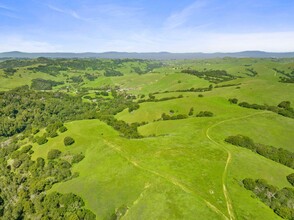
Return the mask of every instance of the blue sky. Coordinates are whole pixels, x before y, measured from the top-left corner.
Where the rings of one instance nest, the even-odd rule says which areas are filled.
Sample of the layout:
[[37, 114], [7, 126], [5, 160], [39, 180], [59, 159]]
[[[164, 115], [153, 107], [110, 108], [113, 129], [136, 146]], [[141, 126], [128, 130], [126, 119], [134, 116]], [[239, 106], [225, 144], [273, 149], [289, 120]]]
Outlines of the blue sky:
[[0, 0], [0, 51], [53, 52], [93, 52], [116, 51], [139, 52], [157, 52], [161, 51], [178, 52], [231, 52], [247, 50], [259, 50], [279, 52], [286, 51], [294, 51], [294, 1], [290, 0], [176, 0], [114, 0], [110, 1], [94, 0]]

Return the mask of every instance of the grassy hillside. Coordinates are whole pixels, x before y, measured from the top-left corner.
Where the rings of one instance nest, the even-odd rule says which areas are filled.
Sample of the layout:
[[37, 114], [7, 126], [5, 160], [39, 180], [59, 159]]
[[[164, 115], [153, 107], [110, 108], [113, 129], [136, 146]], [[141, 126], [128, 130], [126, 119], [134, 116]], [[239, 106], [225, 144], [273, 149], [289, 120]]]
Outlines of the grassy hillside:
[[[126, 61], [102, 60], [97, 67], [94, 60], [90, 60], [91, 67], [75, 69], [71, 66], [68, 70], [60, 72], [54, 76], [41, 72], [30, 70], [34, 66], [38, 66], [38, 62], [27, 66], [18, 67], [17, 72], [10, 76], [5, 76], [4, 69], [0, 70], [0, 89], [4, 91], [22, 85], [31, 85], [31, 80], [38, 78], [65, 83], [52, 87], [52, 91], [59, 91], [80, 97], [86, 102], [94, 103], [96, 116], [90, 120], [66, 121], [67, 131], [53, 138], [48, 138], [48, 142], [42, 145], [32, 143], [32, 139], [23, 139], [24, 143], [33, 144], [32, 160], [40, 157], [47, 158], [47, 153], [54, 148], [66, 153], [82, 153], [86, 156], [81, 162], [73, 166], [73, 171], [79, 173], [78, 177], [54, 185], [50, 191], [65, 193], [72, 192], [82, 197], [88, 208], [96, 214], [97, 219], [281, 219], [274, 211], [243, 186], [242, 180], [246, 178], [263, 179], [280, 189], [284, 187], [294, 187], [287, 181], [286, 176], [294, 172], [293, 169], [246, 149], [224, 142], [227, 137], [241, 134], [249, 137], [257, 143], [283, 149], [294, 153], [294, 118], [281, 114], [285, 109], [276, 106], [283, 101], [289, 101], [294, 108], [294, 84], [283, 81], [283, 77], [291, 80], [294, 63], [293, 59], [241, 59], [225, 58], [223, 59], [170, 61], [163, 62], [131, 60]], [[101, 112], [115, 114], [114, 118], [130, 124], [139, 122], [137, 129], [142, 138], [134, 139], [125, 138], [121, 130], [100, 116]], [[132, 111], [129, 106], [125, 106], [119, 111], [113, 111], [114, 106], [106, 103], [119, 102], [116, 94], [123, 94], [124, 100], [137, 105]], [[237, 105], [242, 102], [261, 105], [264, 109], [247, 108]], [[113, 70], [121, 72], [122, 76], [106, 76], [105, 73], [111, 66]], [[70, 146], [64, 146], [63, 140], [67, 136], [74, 137], [75, 143]], [[213, 117], [200, 117], [200, 112], [211, 112]], [[237, 103], [229, 102], [233, 98], [237, 98]], [[176, 115], [185, 115], [180, 119], [175, 119]], [[199, 75], [188, 74], [192, 70]], [[40, 135], [46, 131], [41, 129]], [[226, 71], [226, 75], [219, 71]]]

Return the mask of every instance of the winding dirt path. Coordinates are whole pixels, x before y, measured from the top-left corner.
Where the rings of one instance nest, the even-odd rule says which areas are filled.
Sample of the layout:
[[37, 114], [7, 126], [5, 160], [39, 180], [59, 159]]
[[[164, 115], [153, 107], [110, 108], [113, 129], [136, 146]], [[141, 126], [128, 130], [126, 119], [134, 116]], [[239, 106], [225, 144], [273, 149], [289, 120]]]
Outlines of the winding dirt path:
[[215, 206], [205, 199], [198, 193], [193, 190], [190, 189], [182, 183], [177, 180], [176, 178], [169, 176], [164, 175], [159, 173], [156, 171], [145, 168], [140, 165], [134, 160], [125, 155], [123, 151], [117, 146], [110, 142], [106, 140], [104, 140], [104, 142], [107, 146], [111, 148], [116, 152], [122, 157], [125, 159], [131, 164], [137, 168], [150, 173], [157, 176], [162, 178], [168, 182], [179, 188], [183, 191], [199, 198], [213, 211], [224, 219], [228, 220], [229, 218], [220, 210]]
[[223, 192], [226, 202], [226, 204], [230, 220], [235, 220], [236, 218], [235, 216], [233, 207], [232, 202], [230, 198], [229, 193], [227, 189], [226, 182], [227, 173], [229, 164], [230, 164], [232, 156], [231, 152], [223, 145], [214, 140], [209, 134], [210, 130], [222, 124], [229, 122], [247, 118], [257, 115], [266, 113], [270, 113], [266, 111], [264, 111], [262, 112], [254, 113], [249, 115], [233, 118], [224, 120], [216, 123], [207, 128], [206, 133], [206, 137], [212, 142], [216, 145], [220, 146], [221, 147], [226, 151], [228, 156], [227, 157], [226, 163], [223, 174], [222, 175], [222, 182]]

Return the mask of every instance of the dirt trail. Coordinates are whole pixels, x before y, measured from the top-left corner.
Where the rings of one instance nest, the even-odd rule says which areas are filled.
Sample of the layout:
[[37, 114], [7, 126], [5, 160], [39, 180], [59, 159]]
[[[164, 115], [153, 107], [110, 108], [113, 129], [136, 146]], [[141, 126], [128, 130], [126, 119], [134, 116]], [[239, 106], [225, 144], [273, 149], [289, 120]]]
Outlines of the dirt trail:
[[104, 140], [105, 144], [111, 148], [115, 151], [122, 157], [128, 161], [130, 163], [137, 168], [150, 173], [154, 175], [158, 176], [164, 179], [168, 182], [176, 186], [186, 193], [190, 194], [199, 198], [203, 201], [204, 201], [207, 206], [213, 211], [219, 215], [224, 219], [228, 220], [229, 218], [221, 211], [215, 206], [201, 196], [201, 195], [190, 189], [176, 179], [176, 178], [164, 175], [161, 174], [156, 171], [151, 170], [143, 167], [136, 162], [135, 160], [131, 159], [125, 155], [123, 151], [118, 147], [106, 140]]
[[228, 119], [218, 122], [207, 128], [206, 133], [206, 137], [212, 142], [217, 145], [221, 147], [226, 151], [228, 155], [227, 158], [226, 163], [222, 177], [222, 182], [223, 192], [226, 202], [228, 213], [230, 217], [230, 220], [235, 220], [236, 218], [235, 216], [233, 207], [232, 202], [230, 198], [229, 193], [227, 189], [226, 182], [227, 173], [229, 164], [230, 164], [232, 156], [231, 152], [223, 145], [214, 140], [209, 134], [209, 132], [211, 129], [216, 127], [224, 123], [225, 123], [251, 117], [257, 115], [267, 113], [269, 112], [264, 111], [262, 112], [255, 113], [248, 115], [239, 117]]

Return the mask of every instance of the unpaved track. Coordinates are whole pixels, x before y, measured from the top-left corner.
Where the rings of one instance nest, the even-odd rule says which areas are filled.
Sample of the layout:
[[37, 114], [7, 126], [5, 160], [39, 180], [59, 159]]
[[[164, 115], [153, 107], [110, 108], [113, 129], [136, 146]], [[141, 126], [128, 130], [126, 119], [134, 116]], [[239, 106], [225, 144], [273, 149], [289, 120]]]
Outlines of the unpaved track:
[[230, 220], [235, 220], [236, 218], [235, 216], [233, 207], [232, 202], [230, 198], [229, 193], [227, 189], [226, 182], [227, 173], [229, 165], [231, 161], [232, 155], [230, 151], [223, 145], [214, 140], [209, 134], [210, 130], [222, 124], [229, 122], [247, 118], [257, 115], [266, 113], [270, 113], [266, 111], [264, 111], [262, 112], [254, 113], [249, 115], [233, 118], [224, 120], [216, 123], [207, 128], [206, 132], [206, 136], [210, 141], [219, 146], [223, 148], [227, 153], [228, 154], [225, 167], [223, 172], [222, 179], [222, 184], [223, 192], [226, 202], [228, 212]]
[[216, 213], [221, 217], [224, 219], [228, 220], [229, 218], [220, 210], [215, 206], [205, 199], [198, 193], [193, 190], [190, 189], [182, 183], [177, 180], [176, 178], [158, 173], [157, 171], [151, 170], [147, 168], [145, 168], [140, 165], [134, 160], [125, 155], [125, 154], [119, 147], [112, 143], [106, 140], [104, 140], [104, 142], [107, 146], [111, 148], [116, 152], [122, 157], [125, 159], [131, 164], [137, 168], [142, 170], [144, 171], [160, 177], [167, 181], [168, 182], [179, 188], [183, 191], [196, 197], [201, 199], [201, 200], [205, 202], [205, 203], [210, 209]]

